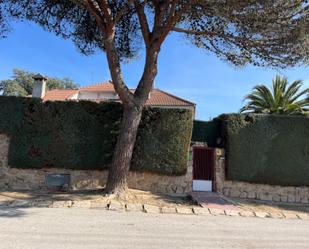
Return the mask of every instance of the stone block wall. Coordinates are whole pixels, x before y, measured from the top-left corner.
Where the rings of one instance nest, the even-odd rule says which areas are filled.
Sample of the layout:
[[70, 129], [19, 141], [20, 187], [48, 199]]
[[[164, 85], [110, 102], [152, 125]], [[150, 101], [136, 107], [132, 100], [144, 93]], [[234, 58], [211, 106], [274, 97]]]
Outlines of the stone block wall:
[[219, 192], [228, 197], [232, 197], [254, 199], [265, 201], [281, 202], [296, 203], [302, 203], [306, 204], [309, 203], [309, 187], [303, 187], [279, 186], [262, 184], [258, 184], [236, 181], [230, 181], [225, 179], [225, 154], [223, 149], [216, 149], [215, 172], [215, 190]]
[[[46, 189], [45, 178], [46, 174], [51, 173], [67, 173], [71, 174], [71, 186], [72, 190], [80, 190], [99, 189], [105, 187], [108, 172], [105, 170], [101, 171], [87, 170], [69, 170], [56, 168], [36, 169], [23, 169], [11, 168], [8, 164], [9, 138], [6, 135], [0, 134], [0, 189], [15, 190], [42, 190]], [[192, 191], [192, 161], [189, 161], [186, 175], [180, 176], [168, 176], [145, 172], [130, 172], [128, 182], [130, 188], [161, 193], [178, 194], [184, 194]]]

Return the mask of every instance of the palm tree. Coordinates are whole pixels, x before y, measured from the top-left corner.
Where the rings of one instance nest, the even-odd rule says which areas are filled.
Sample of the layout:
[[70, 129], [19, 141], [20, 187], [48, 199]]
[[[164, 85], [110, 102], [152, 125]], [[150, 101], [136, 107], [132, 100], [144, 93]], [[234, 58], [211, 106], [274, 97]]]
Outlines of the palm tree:
[[252, 93], [243, 98], [249, 102], [245, 106], [240, 109], [240, 112], [245, 112], [247, 111], [256, 113], [275, 114], [298, 115], [309, 115], [309, 88], [305, 88], [304, 90], [301, 90], [303, 83], [301, 80], [297, 80], [289, 85], [286, 77], [281, 77], [277, 75], [275, 79], [273, 79], [272, 84], [272, 89], [271, 89], [264, 85], [258, 85], [254, 87]]

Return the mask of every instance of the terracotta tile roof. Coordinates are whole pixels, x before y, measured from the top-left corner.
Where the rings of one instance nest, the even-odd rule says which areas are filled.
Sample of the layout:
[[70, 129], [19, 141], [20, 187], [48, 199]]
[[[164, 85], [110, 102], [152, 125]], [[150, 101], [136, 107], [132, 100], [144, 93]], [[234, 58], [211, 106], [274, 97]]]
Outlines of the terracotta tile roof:
[[80, 88], [80, 90], [85, 91], [114, 91], [114, 87], [111, 81], [109, 81], [105, 82], [96, 84], [83, 87]]
[[[47, 91], [45, 96], [43, 100], [45, 101], [50, 100], [68, 100], [72, 98], [76, 94], [80, 91], [108, 91], [106, 92], [114, 91], [114, 86], [110, 81], [108, 82], [83, 87], [78, 90], [59, 90], [61, 89], [55, 90]], [[150, 94], [150, 98], [147, 100], [146, 105], [151, 106], [195, 106], [195, 104], [163, 91], [159, 89], [153, 89]], [[134, 89], [129, 89], [133, 92], [134, 92]], [[93, 101], [98, 101], [97, 99]]]
[[195, 104], [186, 100], [182, 99], [178, 97], [163, 91], [159, 89], [153, 89], [151, 93], [150, 94], [150, 98], [146, 101], [146, 105], [157, 106], [191, 106], [195, 105]]
[[72, 98], [75, 94], [77, 94], [79, 90], [70, 90], [60, 89], [57, 89], [53, 90], [47, 91], [43, 99], [45, 101], [55, 101], [59, 100], [59, 101], [63, 100], [67, 100]]

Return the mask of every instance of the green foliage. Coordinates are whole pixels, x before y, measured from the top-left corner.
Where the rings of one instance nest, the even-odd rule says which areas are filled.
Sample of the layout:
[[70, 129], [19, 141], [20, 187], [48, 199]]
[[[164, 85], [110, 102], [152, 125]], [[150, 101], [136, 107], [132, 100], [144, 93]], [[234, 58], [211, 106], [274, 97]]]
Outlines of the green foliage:
[[[10, 22], [18, 20], [34, 22], [51, 32], [66, 39], [71, 39], [82, 53], [87, 54], [106, 49], [104, 43], [109, 34], [111, 27], [115, 29], [115, 44], [118, 56], [125, 59], [137, 58], [142, 42], [142, 28], [144, 35], [149, 33], [154, 41], [163, 40], [169, 32], [180, 32], [196, 46], [212, 52], [222, 59], [237, 65], [252, 64], [262, 66], [284, 67], [308, 62], [309, 55], [308, 36], [308, 0], [270, 0], [214, 1], [197, 0], [191, 1], [164, 1], [151, 0], [143, 1], [139, 0], [133, 1], [127, 0], [101, 1], [103, 0], [80, 1], [46, 0], [42, 1], [24, 0], [15, 1], [9, 0], [0, 0], [0, 38], [8, 34]], [[149, 38], [144, 40], [149, 43]]]
[[[6, 96], [22, 96], [24, 97], [32, 94], [32, 90], [34, 82], [33, 76], [37, 74], [38, 73], [29, 72], [19, 69], [13, 69], [13, 79], [0, 80], [0, 91], [3, 91], [3, 95]], [[59, 79], [59, 78], [48, 77], [47, 82], [47, 90], [58, 89], [74, 89], [78, 88], [79, 85], [75, 83], [71, 80], [68, 78]]]
[[[97, 103], [87, 101], [79, 102], [42, 102], [38, 99], [14, 97], [0, 97], [0, 133], [5, 133], [10, 136], [9, 165], [13, 167], [24, 168], [35, 168], [54, 167], [85, 170], [92, 169], [107, 169], [111, 162], [114, 148], [119, 130], [122, 112], [121, 104], [113, 102]], [[192, 111], [177, 109], [165, 109], [156, 108], [145, 110], [139, 131], [132, 164], [134, 170], [157, 172], [163, 174], [176, 175], [183, 174], [186, 170], [187, 156], [192, 128]]]
[[287, 78], [281, 78], [280, 76], [276, 76], [272, 83], [272, 89], [270, 89], [264, 85], [258, 85], [253, 88], [253, 92], [244, 98], [249, 101], [247, 105], [243, 107], [240, 111], [243, 112], [247, 111], [251, 111], [255, 113], [276, 114], [299, 115], [309, 115], [309, 88], [301, 89], [303, 82], [299, 80], [295, 81], [289, 85]]
[[3, 90], [3, 95], [6, 96], [27, 96], [28, 94], [26, 90], [17, 82], [13, 80], [4, 80], [0, 81], [0, 88], [2, 92]]
[[248, 114], [234, 114], [232, 115], [225, 115], [220, 117], [223, 123], [226, 147], [227, 178], [230, 180], [242, 181], [275, 185], [290, 186], [309, 186], [309, 118], [302, 116], [266, 115]]
[[206, 142], [208, 146], [213, 147], [217, 147], [218, 145], [218, 140], [220, 137], [220, 125], [221, 123], [219, 119], [215, 119], [211, 121], [204, 121], [194, 120], [193, 126], [192, 141], [197, 142]]
[[138, 170], [142, 170], [146, 168], [154, 172], [160, 173], [164, 172], [170, 175], [178, 175], [185, 174], [187, 169], [188, 151], [188, 146], [190, 142], [192, 129], [192, 112], [184, 109], [149, 109], [149, 108], [144, 111], [142, 121], [139, 127], [139, 133], [137, 137], [137, 141], [134, 152], [132, 163], [133, 169]]

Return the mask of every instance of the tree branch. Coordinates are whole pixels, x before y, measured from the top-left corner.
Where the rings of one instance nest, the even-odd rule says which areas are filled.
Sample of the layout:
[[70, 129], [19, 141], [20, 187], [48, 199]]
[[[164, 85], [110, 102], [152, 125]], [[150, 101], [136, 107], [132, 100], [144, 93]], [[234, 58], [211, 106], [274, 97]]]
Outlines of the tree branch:
[[106, 52], [109, 69], [111, 74], [112, 82], [114, 86], [116, 92], [124, 105], [135, 104], [134, 96], [125, 84], [122, 75], [120, 61], [117, 50], [115, 44], [115, 31], [114, 22], [111, 15], [109, 6], [107, 1], [100, 1], [100, 7], [104, 15], [104, 18], [99, 12], [93, 4], [92, 0], [83, 0], [81, 1], [75, 1], [80, 5], [88, 10], [95, 18], [98, 24], [102, 29], [104, 36], [104, 47]]
[[176, 11], [176, 7], [179, 0], [173, 0], [172, 2], [171, 0], [169, 11], [167, 20], [164, 28], [160, 38], [160, 43], [164, 43], [163, 42], [172, 29], [176, 24], [180, 18], [182, 13], [180, 10], [177, 14]]
[[[175, 26], [180, 20], [182, 16], [183, 13], [189, 9], [191, 5], [191, 1], [186, 1], [188, 2], [181, 5], [180, 4], [180, 0], [171, 0], [166, 2], [164, 7], [165, 9], [166, 15], [167, 17], [165, 21], [163, 17], [158, 16], [157, 21], [157, 23], [155, 21], [155, 28], [158, 25], [156, 33], [159, 35], [155, 35], [157, 40], [158, 40], [161, 45], [165, 39]], [[165, 12], [162, 9], [161, 12]], [[157, 8], [160, 7], [158, 4]], [[178, 9], [177, 11], [177, 7], [178, 5]], [[162, 19], [160, 22], [160, 18]]]
[[206, 35], [215, 35], [215, 33], [214, 32], [204, 31], [199, 31], [186, 29], [175, 27], [172, 30], [172, 31], [180, 33], [184, 33], [188, 35], [195, 35], [199, 36]]
[[149, 46], [150, 33], [149, 26], [146, 15], [144, 11], [144, 6], [146, 2], [140, 3], [136, 0], [134, 2], [134, 3], [137, 13], [140, 24], [141, 29], [142, 33], [145, 43], [146, 47], [150, 47]]
[[114, 22], [113, 17], [111, 13], [111, 10], [109, 5], [108, 0], [97, 0], [98, 3], [102, 12], [103, 12], [104, 16], [106, 22], [108, 27], [114, 26]]
[[[207, 36], [212, 37], [216, 36], [225, 39], [230, 42], [237, 43], [245, 42], [253, 44], [260, 44], [260, 45], [265, 43], [265, 41], [261, 39], [256, 40], [250, 39], [246, 39], [239, 36], [224, 32], [225, 31], [216, 32], [212, 31], [208, 31], [204, 30], [205, 31], [199, 31], [187, 29], [176, 27], [175, 26], [172, 30], [172, 31], [189, 35], [200, 36]], [[279, 39], [274, 38], [270, 40], [268, 41], [276, 41]]]
[[115, 44], [114, 40], [114, 36], [111, 36], [106, 39], [104, 43], [107, 56], [108, 66], [109, 64], [109, 69], [111, 74], [112, 82], [114, 86], [116, 92], [124, 105], [128, 105], [132, 104], [136, 105], [136, 102], [132, 93], [125, 84], [122, 75], [120, 61]]
[[98, 10], [94, 5], [92, 1], [90, 0], [75, 0], [74, 2], [83, 8], [84, 8], [89, 11], [89, 13], [93, 15], [96, 20], [97, 23], [100, 28], [102, 29], [103, 33], [104, 33], [106, 29], [106, 25], [105, 23], [102, 19], [101, 13]]
[[[141, 26], [147, 27], [147, 30], [144, 30], [143, 34], [147, 35], [146, 38], [147, 43], [146, 54], [146, 59], [143, 74], [140, 80], [136, 90], [134, 96], [137, 102], [141, 105], [145, 103], [153, 86], [153, 83], [157, 73], [157, 68], [158, 56], [161, 46], [161, 45], [166, 37], [175, 21], [172, 16], [174, 15], [176, 7], [176, 2], [179, 0], [175, 0], [171, 2], [163, 2], [157, 1], [154, 3], [155, 7], [155, 18], [153, 30], [150, 34], [148, 23], [146, 23], [147, 20], [145, 16], [144, 9], [140, 9], [138, 13], [140, 20]], [[166, 25], [164, 25], [164, 16], [169, 10], [169, 17], [171, 17], [167, 19]], [[139, 6], [135, 5], [137, 10]], [[142, 21], [144, 17], [146, 20]]]
[[157, 66], [158, 56], [159, 52], [156, 45], [152, 45], [152, 47], [149, 47], [146, 51], [146, 59], [144, 68], [143, 73], [138, 85], [134, 94], [134, 97], [136, 101], [139, 106], [143, 106], [148, 98], [149, 94], [152, 89], [154, 80], [156, 76], [157, 72]]

